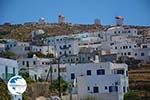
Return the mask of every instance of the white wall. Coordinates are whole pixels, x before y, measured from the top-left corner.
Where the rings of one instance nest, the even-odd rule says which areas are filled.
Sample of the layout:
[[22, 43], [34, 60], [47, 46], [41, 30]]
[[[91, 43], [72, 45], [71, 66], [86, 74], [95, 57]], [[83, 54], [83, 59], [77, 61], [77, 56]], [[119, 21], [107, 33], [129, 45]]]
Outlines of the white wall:
[[[0, 58], [0, 77], [5, 80], [6, 79], [5, 75], [6, 75], [5, 71], [6, 73], [6, 66], [8, 68], [7, 77], [8, 75], [7, 79], [8, 77], [7, 81], [10, 77], [9, 74], [12, 75], [17, 75], [18, 73], [19, 68], [18, 70], [18, 64], [16, 60], [13, 60], [4, 58]], [[16, 73], [13, 73], [13, 69], [15, 72]], [[3, 75], [4, 73], [4, 77]]]

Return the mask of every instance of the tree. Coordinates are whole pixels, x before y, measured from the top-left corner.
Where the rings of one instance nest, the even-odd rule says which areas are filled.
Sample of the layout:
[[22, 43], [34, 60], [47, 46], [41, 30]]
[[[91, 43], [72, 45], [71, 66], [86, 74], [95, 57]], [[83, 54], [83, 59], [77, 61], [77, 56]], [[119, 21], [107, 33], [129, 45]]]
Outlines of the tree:
[[25, 79], [27, 83], [33, 83], [35, 81], [30, 78], [32, 77], [30, 77], [28, 72], [27, 71], [25, 72], [19, 72], [19, 76], [20, 75]]
[[26, 55], [28, 55], [28, 58], [32, 58], [34, 54], [38, 57], [43, 58], [45, 58], [47, 56], [45, 55], [40, 52], [30, 52]]
[[131, 91], [127, 92], [124, 96], [124, 100], [141, 100], [141, 99], [137, 91]]
[[48, 58], [54, 58], [54, 55], [50, 53], [49, 53], [45, 56]]
[[0, 57], [8, 58], [12, 59], [16, 59], [16, 57], [15, 53], [8, 51], [4, 52], [2, 52], [0, 53]]
[[[51, 92], [53, 93], [57, 93], [59, 89], [59, 81], [58, 80], [54, 80], [50, 86], [51, 87], [49, 87]], [[61, 78], [60, 83], [61, 93], [65, 93], [66, 92], [68, 87], [68, 83], [64, 80]]]
[[11, 99], [11, 95], [10, 97], [7, 87], [7, 86], [4, 82], [0, 82], [0, 92], [1, 90], [0, 95], [0, 100], [10, 100]]

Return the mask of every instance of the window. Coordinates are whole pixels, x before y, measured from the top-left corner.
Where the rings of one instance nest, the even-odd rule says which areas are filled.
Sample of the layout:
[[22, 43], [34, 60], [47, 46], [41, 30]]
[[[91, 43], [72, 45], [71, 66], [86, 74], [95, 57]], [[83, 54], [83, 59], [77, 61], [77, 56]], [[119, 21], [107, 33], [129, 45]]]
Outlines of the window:
[[88, 85], [87, 89], [90, 90], [90, 87]]
[[127, 32], [130, 33], [130, 30]]
[[126, 53], [123, 54], [126, 55]]
[[128, 76], [128, 71], [126, 71], [126, 76]]
[[109, 92], [118, 92], [118, 87], [116, 86], [109, 86]]
[[143, 45], [143, 48], [147, 48], [147, 45]]
[[123, 89], [124, 94], [126, 91], [124, 86]]
[[37, 75], [34, 75], [35, 80], [37, 80]]
[[78, 57], [77, 59], [76, 57], [76, 61], [79, 61]]
[[117, 74], [122, 74], [123, 75], [124, 74], [124, 70], [122, 69], [118, 70], [117, 69]]
[[128, 55], [131, 55], [131, 52], [128, 52]]
[[133, 46], [136, 48], [136, 45]]
[[66, 49], [68, 47], [65, 45], [63, 45], [63, 48]]
[[13, 73], [15, 76], [15, 67], [13, 67]]
[[71, 54], [71, 51], [69, 51], [69, 54]]
[[123, 56], [123, 53], [120, 54]]
[[33, 64], [36, 65], [36, 61], [33, 61]]
[[111, 46], [115, 44], [113, 43], [110, 44]]
[[135, 53], [135, 56], [137, 56], [137, 53]]
[[25, 65], [25, 63], [26, 62], [22, 61], [22, 65]]
[[91, 70], [87, 70], [87, 75], [91, 75]]
[[60, 52], [60, 56], [62, 53], [63, 52]]
[[47, 72], [47, 70], [44, 71]]
[[71, 47], [70, 43], [69, 46], [70, 47]]
[[123, 49], [125, 49], [125, 46], [123, 46]]
[[131, 46], [128, 47], [131, 48]]
[[54, 72], [58, 71], [56, 70], [58, 69], [54, 69]]
[[7, 81], [8, 77], [8, 68], [9, 67], [5, 66], [5, 78]]
[[100, 69], [98, 70], [97, 71], [97, 75], [104, 75], [105, 74], [105, 70], [104, 69]]
[[114, 48], [117, 49], [117, 47]]
[[105, 90], [107, 90], [107, 86], [105, 86]]
[[129, 46], [126, 46], [126, 50], [128, 47]]
[[88, 57], [88, 61], [89, 60], [92, 58]]
[[98, 93], [99, 91], [99, 87], [93, 87], [93, 91], [94, 93]]
[[144, 53], [141, 53], [141, 56], [144, 56]]
[[73, 62], [73, 59], [71, 59], [71, 62]]
[[29, 67], [29, 61], [26, 61], [26, 66]]
[[72, 80], [75, 79], [75, 74], [73, 73], [71, 73], [71, 78]]

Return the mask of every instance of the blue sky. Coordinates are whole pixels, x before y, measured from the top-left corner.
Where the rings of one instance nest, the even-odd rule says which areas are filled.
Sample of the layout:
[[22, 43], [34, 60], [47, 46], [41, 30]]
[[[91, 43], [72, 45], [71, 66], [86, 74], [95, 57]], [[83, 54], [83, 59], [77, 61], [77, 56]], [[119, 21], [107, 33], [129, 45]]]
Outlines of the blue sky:
[[125, 19], [124, 23], [130, 25], [150, 25], [150, 0], [0, 0], [0, 24], [2, 24], [5, 22], [18, 23], [22, 23], [32, 21], [36, 21], [42, 16], [44, 17], [47, 22], [57, 22], [57, 17], [60, 13], [65, 15], [68, 22], [77, 23], [86, 23], [90, 24], [93, 23], [95, 18], [96, 18], [100, 19], [102, 24], [106, 25], [107, 24], [114, 24], [115, 21], [114, 16], [120, 15], [125, 17]]

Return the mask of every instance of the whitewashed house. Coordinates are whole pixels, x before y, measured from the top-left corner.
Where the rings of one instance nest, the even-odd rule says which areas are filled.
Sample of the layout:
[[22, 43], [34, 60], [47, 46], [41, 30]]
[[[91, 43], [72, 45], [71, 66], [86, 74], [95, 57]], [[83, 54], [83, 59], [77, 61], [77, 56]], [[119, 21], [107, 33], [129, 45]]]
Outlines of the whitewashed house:
[[78, 95], [79, 99], [81, 99], [85, 98], [89, 96], [94, 96], [99, 100], [98, 98], [101, 98], [101, 95], [108, 95], [106, 96], [107, 97], [103, 96], [102, 100], [110, 100], [113, 98], [114, 98], [113, 100], [123, 100], [123, 96], [125, 92], [126, 94], [128, 87], [128, 68], [126, 64], [118, 64], [107, 62], [103, 62], [105, 63], [92, 63], [76, 64], [66, 65], [67, 75], [67, 80], [70, 82], [74, 82], [74, 79], [76, 79], [76, 86], [72, 86], [74, 87], [72, 92], [75, 93], [75, 91]]
[[57, 57], [64, 55], [64, 54], [69, 55], [74, 55], [78, 54], [79, 50], [79, 46], [78, 39], [68, 36], [63, 35], [63, 36], [48, 37], [47, 39], [47, 43], [50, 45], [55, 46], [55, 50], [56, 50]]
[[8, 81], [12, 76], [17, 75], [18, 75], [18, 70], [19, 70], [17, 61], [15, 60], [3, 58], [0, 58], [0, 75], [1, 79], [5, 80], [3, 81]]
[[[7, 82], [12, 76], [18, 75], [19, 69], [17, 61], [15, 60], [3, 58], [0, 58], [0, 78]], [[22, 100], [22, 96], [20, 95], [12, 95], [11, 99], [12, 97], [12, 100]]]
[[144, 43], [140, 45], [140, 48], [138, 48], [134, 49], [134, 52], [132, 56], [136, 59], [139, 60], [143, 61], [143, 63], [150, 63], [150, 43]]
[[77, 38], [81, 41], [79, 41], [79, 45], [82, 45], [80, 46], [84, 45], [88, 45], [97, 44], [101, 42], [106, 40], [106, 36], [104, 31], [100, 31], [96, 32], [89, 32], [85, 33], [73, 34], [72, 36]]
[[11, 49], [13, 47], [15, 47], [17, 43], [16, 40], [10, 39], [0, 39], [0, 51], [5, 51]]
[[34, 52], [40, 52], [46, 55], [49, 53], [55, 55], [55, 50], [54, 46], [50, 46], [42, 45], [43, 46], [36, 45], [32, 45], [31, 47], [31, 51]]
[[17, 42], [16, 46], [11, 48], [10, 49], [9, 51], [13, 52], [19, 57], [25, 57], [27, 54], [28, 53], [32, 50], [31, 49], [29, 42]]
[[[39, 58], [35, 55], [31, 58], [24, 58], [18, 59], [18, 63], [20, 71], [27, 71], [28, 72], [29, 70], [29, 75], [30, 75], [32, 79], [37, 80], [38, 78], [42, 78], [42, 74], [42, 73], [46, 72], [45, 73], [48, 72], [48, 69], [50, 65], [52, 62], [53, 58], [50, 59], [46, 58]], [[43, 75], [44, 76], [46, 74]]]
[[107, 41], [112, 40], [112, 36], [115, 35], [120, 35], [133, 36], [137, 36], [137, 31], [138, 33], [137, 29], [131, 28], [125, 28], [122, 26], [116, 26], [109, 28], [106, 33], [106, 39], [109, 40]]

